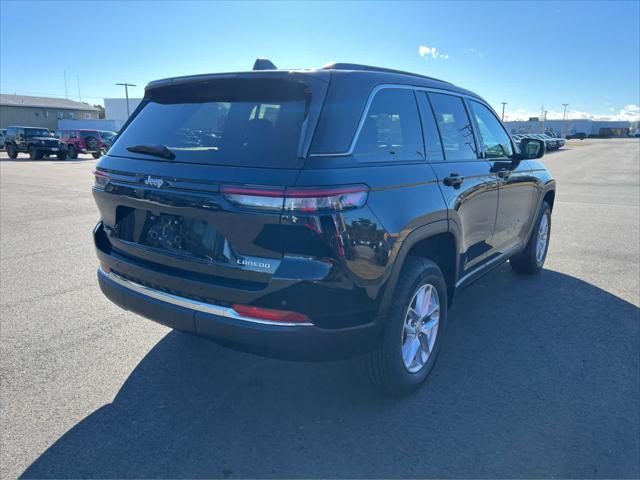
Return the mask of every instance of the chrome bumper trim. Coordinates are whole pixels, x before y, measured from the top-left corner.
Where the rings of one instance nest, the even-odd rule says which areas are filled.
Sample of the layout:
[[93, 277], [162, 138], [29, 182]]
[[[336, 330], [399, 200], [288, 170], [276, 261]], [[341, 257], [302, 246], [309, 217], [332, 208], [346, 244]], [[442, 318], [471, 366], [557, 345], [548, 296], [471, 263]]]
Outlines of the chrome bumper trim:
[[189, 309], [209, 314], [246, 322], [282, 327], [314, 326], [312, 323], [302, 323], [280, 322], [265, 320], [242, 316], [231, 308], [202, 302], [160, 291], [137, 283], [124, 278], [112, 272], [107, 273], [100, 265], [99, 274], [123, 287], [138, 293], [163, 302]]

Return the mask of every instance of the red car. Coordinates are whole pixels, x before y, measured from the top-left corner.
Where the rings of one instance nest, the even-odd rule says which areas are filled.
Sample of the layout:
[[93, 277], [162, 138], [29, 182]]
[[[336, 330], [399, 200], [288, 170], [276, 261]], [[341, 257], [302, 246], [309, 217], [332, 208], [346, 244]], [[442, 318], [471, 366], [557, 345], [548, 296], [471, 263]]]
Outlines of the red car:
[[100, 158], [103, 150], [106, 146], [98, 130], [76, 129], [78, 130], [60, 130], [55, 133], [60, 140], [62, 144], [66, 149], [68, 158], [77, 158], [79, 153], [90, 153], [95, 159]]

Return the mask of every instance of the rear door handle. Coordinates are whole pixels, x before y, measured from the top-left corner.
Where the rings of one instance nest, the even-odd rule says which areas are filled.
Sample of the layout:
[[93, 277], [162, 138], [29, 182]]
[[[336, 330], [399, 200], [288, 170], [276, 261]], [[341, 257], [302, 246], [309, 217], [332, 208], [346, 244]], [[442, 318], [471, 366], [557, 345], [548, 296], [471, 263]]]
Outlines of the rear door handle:
[[456, 186], [461, 185], [464, 181], [464, 177], [461, 176], [457, 173], [452, 173], [447, 177], [443, 178], [443, 183], [447, 186]]

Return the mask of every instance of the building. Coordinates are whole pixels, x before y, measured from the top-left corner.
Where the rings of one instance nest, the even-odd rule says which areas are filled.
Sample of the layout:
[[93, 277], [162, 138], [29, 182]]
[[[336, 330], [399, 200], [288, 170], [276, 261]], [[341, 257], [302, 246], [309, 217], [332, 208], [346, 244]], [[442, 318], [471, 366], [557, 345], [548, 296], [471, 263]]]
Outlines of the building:
[[127, 120], [130, 114], [132, 114], [138, 106], [142, 100], [141, 98], [128, 98], [128, 111], [127, 108], [127, 102], [126, 98], [104, 98], [105, 116], [107, 120], [114, 121], [118, 131]]
[[552, 120], [543, 121], [537, 117], [533, 117], [526, 121], [510, 121], [504, 122], [506, 128], [511, 134], [524, 133], [540, 133], [551, 131], [563, 135], [568, 135], [578, 133], [584, 133], [587, 135], [594, 135], [606, 137], [618, 137], [627, 136], [633, 129], [633, 122], [625, 121], [613, 121], [582, 119]]
[[6, 94], [0, 94], [0, 129], [13, 125], [41, 127], [54, 131], [58, 128], [58, 121], [65, 119], [98, 120], [98, 109], [86, 103], [67, 99]]

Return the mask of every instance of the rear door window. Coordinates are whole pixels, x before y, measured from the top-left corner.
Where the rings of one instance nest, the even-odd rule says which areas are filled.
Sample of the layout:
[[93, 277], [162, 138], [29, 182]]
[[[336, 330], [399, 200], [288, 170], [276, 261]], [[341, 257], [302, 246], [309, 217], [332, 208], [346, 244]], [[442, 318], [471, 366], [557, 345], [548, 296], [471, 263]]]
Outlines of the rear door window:
[[302, 83], [283, 80], [249, 79], [234, 79], [155, 88], [150, 92], [138, 114], [121, 134], [110, 151], [110, 155], [136, 157], [145, 156], [149, 159], [159, 160], [159, 158], [128, 151], [127, 147], [140, 145], [165, 146], [175, 154], [175, 161], [197, 163], [239, 166], [259, 166], [285, 168], [300, 166], [303, 160], [298, 155], [302, 129], [308, 110], [310, 98], [309, 90]]
[[359, 133], [354, 149], [354, 154], [360, 161], [412, 161], [425, 159], [420, 120], [414, 93], [412, 89], [396, 89], [390, 88], [380, 90], [375, 96], [371, 103]]
[[469, 117], [461, 97], [445, 94], [433, 93], [429, 93], [439, 131], [446, 161], [457, 161], [474, 160], [478, 159], [473, 131]]

